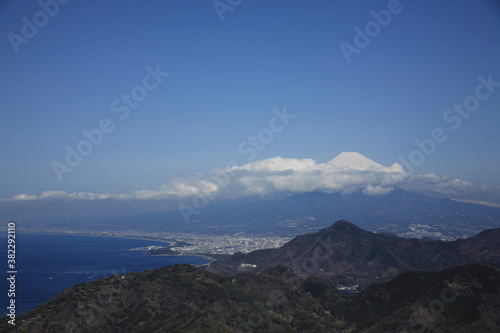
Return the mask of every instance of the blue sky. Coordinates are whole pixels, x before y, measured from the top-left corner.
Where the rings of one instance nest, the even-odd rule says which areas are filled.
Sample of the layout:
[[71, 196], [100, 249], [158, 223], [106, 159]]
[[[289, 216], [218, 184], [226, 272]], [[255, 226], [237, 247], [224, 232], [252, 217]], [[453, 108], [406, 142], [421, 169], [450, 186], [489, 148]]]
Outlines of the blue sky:
[[[362, 28], [375, 18], [369, 12], [387, 10], [389, 1], [243, 1], [220, 17], [211, 1], [70, 1], [38, 28], [38, 33], [17, 46], [17, 54], [8, 36], [12, 33], [22, 36], [23, 17], [30, 21], [42, 9], [36, 1], [10, 1], [0, 2], [1, 111], [0, 132], [0, 197], [7, 198], [23, 193], [37, 196], [46, 191], [127, 193], [158, 188], [163, 184], [225, 166], [228, 161], [248, 162], [236, 147], [269, 126], [275, 108], [296, 115], [254, 158], [260, 160], [277, 157], [315, 160], [319, 163], [327, 162], [343, 151], [358, 152], [385, 166], [398, 162], [400, 155], [407, 159], [417, 147], [414, 141], [428, 139], [435, 128], [441, 128], [447, 136], [414, 172], [421, 174], [431, 173], [491, 184], [499, 184], [500, 87], [496, 88], [456, 130], [443, 120], [446, 110], [475, 93], [479, 76], [500, 82], [500, 5], [494, 0], [401, 1], [391, 19], [348, 64], [339, 45], [343, 42], [354, 45], [355, 27]], [[113, 128], [81, 163], [59, 181], [52, 167], [54, 161], [65, 163], [67, 145], [75, 149], [84, 136], [81, 131], [96, 129], [103, 118], [111, 119]], [[122, 121], [111, 107], [112, 103], [143, 83], [148, 67], [170, 73]]]

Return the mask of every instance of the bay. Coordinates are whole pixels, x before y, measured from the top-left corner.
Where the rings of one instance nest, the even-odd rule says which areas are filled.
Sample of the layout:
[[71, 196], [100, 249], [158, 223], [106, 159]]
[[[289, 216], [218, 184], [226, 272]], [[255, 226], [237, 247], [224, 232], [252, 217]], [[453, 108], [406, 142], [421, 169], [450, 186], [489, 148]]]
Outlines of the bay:
[[[116, 274], [123, 274], [147, 270], [175, 264], [185, 264], [202, 265], [211, 261], [199, 256], [151, 256], [142, 251], [130, 251], [130, 249], [155, 245], [160, 246], [166, 246], [165, 242], [138, 239], [69, 235], [25, 234], [17, 233], [16, 238], [16, 286], [15, 295], [16, 315], [20, 315], [46, 301], [61, 291], [76, 284], [87, 282]], [[2, 316], [7, 313], [9, 285], [7, 279], [7, 246], [6, 237], [2, 237], [0, 244], [5, 250], [4, 271], [5, 277], [0, 285], [0, 303]]]

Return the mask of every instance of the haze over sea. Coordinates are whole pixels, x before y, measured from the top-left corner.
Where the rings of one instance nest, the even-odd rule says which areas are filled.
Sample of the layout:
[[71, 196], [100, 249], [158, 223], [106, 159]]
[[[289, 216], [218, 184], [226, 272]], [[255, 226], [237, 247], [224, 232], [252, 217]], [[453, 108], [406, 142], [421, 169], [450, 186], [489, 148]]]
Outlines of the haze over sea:
[[[129, 249], [153, 245], [166, 246], [164, 242], [137, 239], [102, 237], [66, 235], [23, 234], [19, 232], [16, 236], [16, 265], [17, 269], [16, 298], [16, 314], [19, 315], [38, 306], [59, 292], [71, 286], [120, 273], [137, 272], [174, 264], [191, 264], [200, 265], [210, 262], [205, 258], [193, 256], [151, 256], [142, 251], [129, 251]], [[8, 298], [2, 296], [0, 303], [2, 310], [2, 315], [6, 315], [6, 310]], [[3, 278], [0, 286], [5, 293], [8, 289], [7, 279]], [[2, 237], [0, 245], [6, 245], [6, 237]]]

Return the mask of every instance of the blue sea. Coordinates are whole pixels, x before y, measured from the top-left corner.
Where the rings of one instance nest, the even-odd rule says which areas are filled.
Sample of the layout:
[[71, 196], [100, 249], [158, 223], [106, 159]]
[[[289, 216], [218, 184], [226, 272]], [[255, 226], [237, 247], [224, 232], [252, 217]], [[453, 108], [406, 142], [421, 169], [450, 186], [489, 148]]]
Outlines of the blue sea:
[[[15, 293], [16, 315], [20, 315], [46, 301], [61, 291], [76, 284], [110, 276], [114, 274], [136, 272], [176, 264], [189, 264], [200, 265], [211, 262], [205, 258], [194, 256], [151, 256], [142, 251], [129, 251], [130, 249], [155, 245], [164, 246], [168, 244], [162, 242], [136, 239], [66, 235], [23, 234], [19, 233], [16, 236], [16, 289]], [[1, 238], [0, 245], [4, 250], [0, 252], [0, 258], [4, 258], [4, 278], [0, 286], [0, 303], [2, 316], [6, 313], [9, 300], [7, 294], [9, 287], [7, 280], [7, 246], [6, 236]]]

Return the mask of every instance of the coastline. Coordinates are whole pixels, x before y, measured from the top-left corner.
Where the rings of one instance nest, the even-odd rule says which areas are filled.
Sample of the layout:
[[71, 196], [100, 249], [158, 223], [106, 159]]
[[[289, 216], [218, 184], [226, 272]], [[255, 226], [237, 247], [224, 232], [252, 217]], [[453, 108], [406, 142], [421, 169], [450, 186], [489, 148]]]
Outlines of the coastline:
[[[105, 238], [116, 238], [137, 240], [152, 241], [164, 243], [170, 245], [172, 244], [172, 240], [169, 241], [164, 239], [160, 239], [143, 237], [125, 236], [99, 235], [87, 233], [65, 232], [35, 232], [31, 231], [29, 232], [21, 231], [16, 232], [19, 234], [44, 235], [72, 236], [98, 237]], [[197, 266], [203, 266], [207, 265], [216, 260], [213, 258], [206, 255], [200, 254], [188, 254], [190, 255], [178, 254], [154, 255], [144, 254], [151, 256], [161, 256], [184, 257], [189, 257], [187, 256], [195, 257], [199, 257], [207, 260], [211, 260], [211, 262], [206, 264], [196, 265]], [[132, 250], [131, 248], [126, 250]]]
[[[152, 256], [159, 256], [157, 257], [165, 256], [178, 257], [184, 256], [189, 256], [200, 257], [209, 260], [211, 260], [211, 262], [215, 261], [216, 259], [206, 255], [200, 254], [191, 254], [187, 255], [181, 254], [161, 254], [157, 255], [149, 255]], [[205, 263], [207, 264], [197, 265], [198, 266], [203, 266], [208, 264], [210, 263]]]
[[142, 237], [135, 237], [131, 235], [129, 236], [107, 235], [103, 235], [87, 233], [65, 232], [57, 231], [59, 232], [45, 232], [27, 231], [29, 232], [23, 231], [17, 231], [18, 234], [40, 234], [49, 235], [72, 236], [80, 236], [95, 237], [112, 238], [135, 239], [145, 240], [150, 241], [155, 241], [169, 244], [170, 245], [172, 241], [169, 242], [168, 240], [162, 239]]

